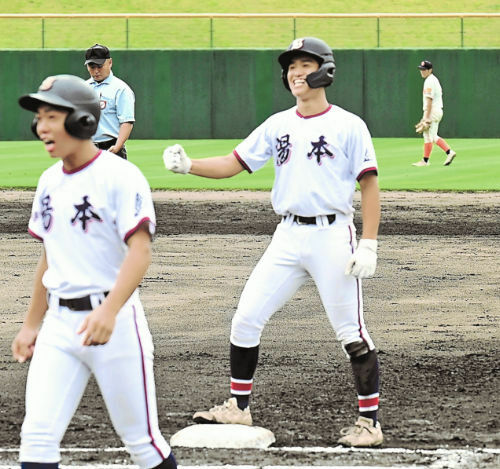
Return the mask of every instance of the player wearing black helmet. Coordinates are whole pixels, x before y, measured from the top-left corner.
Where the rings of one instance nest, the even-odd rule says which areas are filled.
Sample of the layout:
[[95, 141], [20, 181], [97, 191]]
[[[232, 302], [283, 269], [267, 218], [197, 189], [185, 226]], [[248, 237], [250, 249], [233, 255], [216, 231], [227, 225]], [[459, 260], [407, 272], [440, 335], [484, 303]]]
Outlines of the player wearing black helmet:
[[313, 57], [319, 64], [319, 69], [306, 77], [306, 81], [310, 88], [318, 88], [330, 86], [333, 82], [335, 71], [335, 63], [332, 51], [328, 45], [323, 41], [317, 38], [311, 37], [305, 37], [293, 41], [285, 52], [280, 55], [278, 60], [282, 67], [282, 79], [285, 87], [290, 91], [290, 87], [288, 83], [287, 75], [289, 66], [293, 58], [301, 55], [307, 55]]
[[31, 300], [21, 328], [12, 343], [12, 356], [21, 363], [31, 360], [26, 387], [26, 411], [22, 428], [19, 457], [22, 469], [58, 469], [60, 457], [60, 444], [92, 374], [96, 380], [117, 434], [121, 437], [136, 465], [143, 469], [177, 469], [176, 460], [158, 425], [153, 364], [153, 343], [137, 288], [151, 261], [151, 243], [155, 228], [155, 213], [148, 182], [135, 165], [95, 146], [91, 139], [99, 121], [99, 97], [82, 78], [68, 75], [57, 75], [45, 78], [37, 92], [22, 96], [18, 101], [22, 107], [36, 113], [33, 129], [51, 157], [58, 160], [40, 176], [34, 197], [28, 230], [30, 234], [43, 245], [35, 274]]
[[[56, 76], [49, 76], [43, 81], [36, 93], [32, 93], [21, 97], [19, 102], [22, 107], [36, 113], [39, 107], [42, 103], [54, 106], [69, 111], [65, 121], [65, 128], [68, 133], [74, 137], [84, 140], [91, 138], [96, 131], [100, 117], [99, 97], [93, 90], [88, 87], [82, 79], [72, 75], [60, 75]], [[32, 130], [35, 136], [39, 138], [36, 128], [38, 117], [35, 116], [32, 123]]]
[[[367, 447], [380, 445], [384, 439], [377, 417], [379, 400], [377, 352], [364, 323], [361, 279], [372, 276], [376, 268], [377, 237], [380, 215], [377, 160], [369, 132], [361, 118], [328, 102], [325, 88], [333, 83], [335, 64], [331, 48], [321, 39], [306, 37], [294, 41], [279, 57], [284, 85], [296, 99], [296, 106], [270, 116], [227, 156], [190, 160], [180, 145], [167, 148], [163, 156], [166, 168], [176, 172], [215, 178], [231, 177], [244, 170], [251, 173], [261, 168], [271, 159], [274, 165], [275, 177], [272, 193], [273, 208], [282, 218], [267, 249], [247, 281], [232, 321], [230, 340], [231, 397], [224, 404], [194, 414], [194, 420], [201, 423], [219, 423], [252, 425], [249, 403], [263, 329], [273, 314], [285, 304], [308, 278], [312, 277], [318, 289], [324, 308], [337, 337], [352, 365], [359, 408], [359, 417], [354, 425], [343, 430], [339, 443], [348, 446]], [[357, 181], [360, 185], [363, 229], [360, 242], [356, 243], [356, 229], [353, 223], [353, 197]]]

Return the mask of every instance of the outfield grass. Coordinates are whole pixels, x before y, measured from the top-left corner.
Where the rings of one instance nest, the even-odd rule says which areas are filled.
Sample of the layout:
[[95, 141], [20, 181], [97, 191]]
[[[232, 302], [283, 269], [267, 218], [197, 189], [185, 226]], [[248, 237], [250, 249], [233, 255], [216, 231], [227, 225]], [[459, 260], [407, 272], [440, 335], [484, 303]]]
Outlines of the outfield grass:
[[[377, 24], [377, 19], [297, 19], [294, 25], [293, 19], [215, 19], [212, 23], [207, 19], [128, 19], [63, 19], [41, 19], [0, 19], [0, 48], [42, 48], [42, 28], [44, 29], [44, 48], [70, 48], [83, 49], [96, 42], [101, 42], [112, 48], [205, 48], [209, 47], [234, 48], [281, 48], [290, 42], [294, 34], [298, 37], [310, 35], [322, 37], [334, 48], [370, 48], [378, 46], [389, 48], [414, 47], [427, 48], [460, 47], [462, 43], [460, 18], [448, 19], [383, 19]], [[167, 2], [160, 0], [117, 0], [97, 1], [53, 0], [49, 2], [38, 2], [22, 0], [0, 0], [0, 13], [252, 13], [407, 13], [452, 12], [495, 13], [500, 11], [499, 2], [492, 0], [442, 0], [434, 5], [416, 0], [397, 1], [393, 0], [356, 0], [349, 2], [336, 0], [320, 3], [314, 0], [291, 0], [281, 3], [269, 0], [254, 0], [249, 2], [182, 0]], [[500, 19], [466, 18], [463, 23], [464, 31], [463, 42], [465, 47], [500, 47]]]
[[[443, 167], [444, 153], [435, 145], [429, 167], [414, 167], [410, 165], [421, 157], [422, 147], [422, 139], [416, 138], [396, 139], [376, 138], [374, 142], [380, 169], [380, 186], [382, 190], [425, 191], [500, 191], [500, 139], [452, 139], [448, 141], [457, 152], [457, 156], [452, 165]], [[211, 180], [188, 175], [180, 175], [169, 172], [164, 169], [161, 155], [165, 146], [180, 142], [192, 158], [229, 154], [240, 140], [188, 140], [184, 141], [150, 140], [131, 140], [126, 144], [130, 158], [144, 173], [153, 189], [182, 190], [271, 190], [274, 174], [272, 164], [268, 163], [265, 167], [253, 174], [249, 174], [245, 171], [232, 178], [223, 180]], [[21, 142], [0, 142], [0, 164], [2, 168], [0, 179], [0, 188], [35, 188], [41, 172], [55, 162], [47, 154], [40, 142], [31, 141]]]

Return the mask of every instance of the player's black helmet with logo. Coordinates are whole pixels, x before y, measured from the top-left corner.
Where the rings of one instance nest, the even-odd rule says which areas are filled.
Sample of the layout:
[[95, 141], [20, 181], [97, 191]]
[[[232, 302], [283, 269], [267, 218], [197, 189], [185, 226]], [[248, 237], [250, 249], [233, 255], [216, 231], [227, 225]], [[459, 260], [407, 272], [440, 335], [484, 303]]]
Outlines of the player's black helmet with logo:
[[332, 84], [335, 73], [335, 62], [331, 48], [323, 40], [313, 37], [305, 37], [303, 38], [295, 39], [290, 45], [287, 50], [278, 56], [278, 60], [282, 68], [282, 79], [285, 87], [290, 91], [287, 76], [289, 66], [293, 57], [301, 54], [305, 54], [311, 56], [319, 63], [320, 67], [317, 71], [310, 74], [306, 77], [306, 81], [311, 88], [315, 88], [326, 87]]
[[[19, 102], [20, 106], [28, 110], [36, 112], [41, 104], [46, 104], [68, 110], [69, 113], [65, 121], [65, 128], [68, 133], [73, 136], [80, 139], [89, 139], [95, 134], [100, 117], [100, 108], [99, 97], [95, 91], [81, 78], [71, 75], [57, 75], [47, 77], [42, 83], [36, 93], [32, 93], [20, 97]], [[32, 129], [35, 135], [38, 137], [36, 130], [37, 118], [35, 117], [32, 124]]]

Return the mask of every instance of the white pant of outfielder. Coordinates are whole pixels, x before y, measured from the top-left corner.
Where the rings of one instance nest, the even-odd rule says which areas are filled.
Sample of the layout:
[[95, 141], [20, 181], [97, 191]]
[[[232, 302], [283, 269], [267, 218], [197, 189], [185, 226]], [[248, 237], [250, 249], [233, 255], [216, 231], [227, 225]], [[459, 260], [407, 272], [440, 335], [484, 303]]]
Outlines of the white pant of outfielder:
[[423, 132], [424, 143], [436, 143], [439, 138], [438, 133], [439, 124], [442, 119], [443, 115], [443, 110], [436, 110], [431, 112], [431, 123], [429, 129]]
[[339, 341], [344, 345], [361, 340], [365, 341], [371, 350], [375, 348], [364, 324], [361, 280], [345, 275], [346, 265], [356, 246], [356, 234], [354, 225], [349, 218], [338, 213], [336, 221], [329, 226], [325, 216], [317, 217], [317, 225], [300, 225], [292, 221], [291, 217], [285, 218], [277, 227], [270, 244], [250, 276], [242, 293], [237, 310], [232, 320], [231, 341], [234, 345], [247, 348], [259, 345], [262, 332], [267, 322], [276, 311], [284, 305], [310, 276], [314, 280], [327, 315]]
[[21, 433], [20, 461], [54, 463], [60, 460], [59, 445], [84, 392], [91, 373], [95, 376], [115, 429], [130, 453], [134, 462], [142, 468], [153, 468], [170, 455], [170, 448], [158, 429], [155, 387], [153, 372], [153, 343], [138, 294], [134, 293], [117, 315], [115, 327], [108, 344], [96, 346], [81, 346], [81, 336], [75, 334], [83, 319], [90, 311], [73, 311], [58, 305], [58, 297], [51, 296], [48, 310], [36, 342], [34, 353], [29, 369], [26, 392], [26, 414]]

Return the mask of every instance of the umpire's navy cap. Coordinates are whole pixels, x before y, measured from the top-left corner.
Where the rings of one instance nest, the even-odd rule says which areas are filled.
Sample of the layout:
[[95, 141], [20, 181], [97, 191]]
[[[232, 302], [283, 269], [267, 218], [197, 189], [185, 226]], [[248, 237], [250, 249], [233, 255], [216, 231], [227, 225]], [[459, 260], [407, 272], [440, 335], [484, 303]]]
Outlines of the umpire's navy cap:
[[86, 62], [85, 60], [84, 66], [90, 63], [94, 63], [100, 65], [104, 64], [105, 60], [110, 58], [110, 51], [105, 45], [96, 44], [88, 49], [87, 50], [85, 56]]
[[421, 61], [418, 67], [421, 70], [429, 70], [433, 68], [433, 66], [431, 62], [427, 60], [422, 60], [424, 61]]

